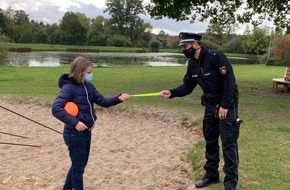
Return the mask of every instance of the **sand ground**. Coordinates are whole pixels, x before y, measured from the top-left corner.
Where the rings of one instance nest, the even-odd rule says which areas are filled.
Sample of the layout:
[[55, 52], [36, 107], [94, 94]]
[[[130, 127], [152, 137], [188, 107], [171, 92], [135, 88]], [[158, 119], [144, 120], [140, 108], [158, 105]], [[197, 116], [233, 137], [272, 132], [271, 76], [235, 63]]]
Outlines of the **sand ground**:
[[[190, 164], [186, 159], [186, 154], [201, 137], [200, 133], [194, 129], [189, 129], [181, 126], [181, 114], [166, 110], [155, 111], [132, 108], [121, 109], [117, 106], [106, 109], [96, 108], [98, 119], [96, 126], [93, 130], [90, 158], [84, 176], [85, 190], [161, 190], [194, 189], [194, 178]], [[1, 155], [0, 160], [1, 164], [0, 175], [0, 189], [11, 190], [61, 190], [70, 162], [67, 149], [63, 141], [62, 135], [54, 131], [62, 132], [63, 124], [51, 115], [50, 107], [32, 101], [23, 103], [4, 97], [0, 97], [0, 105], [49, 127], [49, 129], [15, 114], [0, 107], [0, 142], [34, 145], [42, 147], [35, 147], [5, 144], [0, 144]]]

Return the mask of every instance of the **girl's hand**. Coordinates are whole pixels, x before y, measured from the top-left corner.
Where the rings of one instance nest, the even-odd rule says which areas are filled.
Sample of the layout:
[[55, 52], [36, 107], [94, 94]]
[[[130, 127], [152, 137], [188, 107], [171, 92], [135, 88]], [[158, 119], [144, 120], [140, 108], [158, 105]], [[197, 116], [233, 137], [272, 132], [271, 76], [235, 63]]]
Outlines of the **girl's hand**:
[[122, 93], [119, 97], [119, 98], [121, 101], [125, 101], [131, 97], [129, 94], [125, 93], [123, 95]]
[[88, 129], [88, 128], [83, 122], [79, 121], [75, 127], [78, 131], [83, 131]]

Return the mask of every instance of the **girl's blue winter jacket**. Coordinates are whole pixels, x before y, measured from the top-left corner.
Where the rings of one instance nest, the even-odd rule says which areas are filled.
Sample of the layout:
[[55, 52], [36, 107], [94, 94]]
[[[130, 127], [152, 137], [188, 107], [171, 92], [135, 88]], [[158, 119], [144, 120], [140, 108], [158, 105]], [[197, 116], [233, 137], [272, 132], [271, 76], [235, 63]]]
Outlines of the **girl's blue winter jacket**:
[[[63, 74], [59, 80], [59, 86], [61, 89], [52, 106], [52, 113], [56, 118], [65, 123], [65, 130], [71, 130], [75, 129], [76, 124], [80, 121], [84, 123], [90, 131], [93, 127], [97, 118], [94, 109], [94, 103], [102, 107], [108, 107], [116, 105], [122, 102], [119, 98], [119, 95], [106, 98], [101, 95], [96, 89], [93, 84], [87, 81], [83, 84], [78, 84], [72, 79], [68, 77], [68, 74]], [[78, 115], [75, 117], [67, 113], [64, 109], [65, 103], [71, 101], [77, 104], [79, 111]]]

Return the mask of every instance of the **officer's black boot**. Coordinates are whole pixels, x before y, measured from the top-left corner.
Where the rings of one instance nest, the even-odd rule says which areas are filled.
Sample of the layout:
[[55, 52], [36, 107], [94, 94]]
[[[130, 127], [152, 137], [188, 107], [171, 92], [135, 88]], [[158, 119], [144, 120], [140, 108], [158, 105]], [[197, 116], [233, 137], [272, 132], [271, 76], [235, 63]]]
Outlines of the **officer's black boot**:
[[196, 188], [203, 188], [215, 183], [219, 183], [220, 181], [221, 180], [217, 179], [212, 180], [214, 179], [205, 178], [204, 179], [197, 181], [195, 185]]

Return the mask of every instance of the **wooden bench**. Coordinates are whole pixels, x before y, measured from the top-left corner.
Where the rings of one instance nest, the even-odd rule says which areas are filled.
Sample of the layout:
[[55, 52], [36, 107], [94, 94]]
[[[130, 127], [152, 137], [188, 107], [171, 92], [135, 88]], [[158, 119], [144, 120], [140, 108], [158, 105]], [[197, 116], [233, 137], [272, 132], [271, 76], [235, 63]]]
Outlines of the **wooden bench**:
[[288, 67], [285, 69], [285, 73], [284, 78], [274, 78], [273, 81], [273, 91], [276, 92], [289, 92], [290, 82], [290, 67]]

